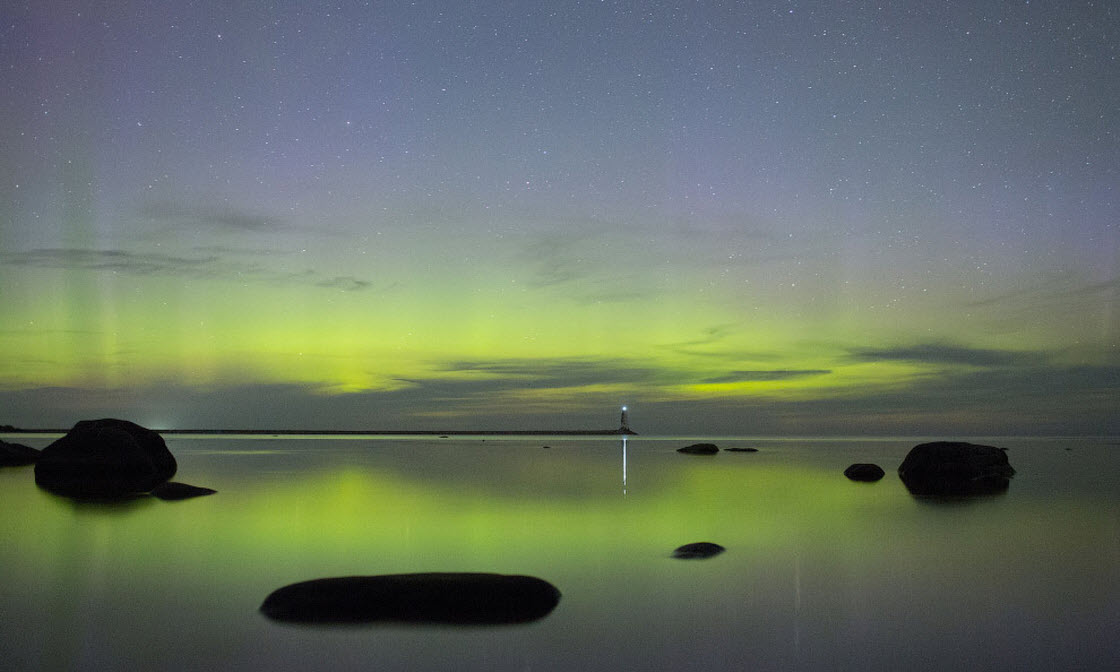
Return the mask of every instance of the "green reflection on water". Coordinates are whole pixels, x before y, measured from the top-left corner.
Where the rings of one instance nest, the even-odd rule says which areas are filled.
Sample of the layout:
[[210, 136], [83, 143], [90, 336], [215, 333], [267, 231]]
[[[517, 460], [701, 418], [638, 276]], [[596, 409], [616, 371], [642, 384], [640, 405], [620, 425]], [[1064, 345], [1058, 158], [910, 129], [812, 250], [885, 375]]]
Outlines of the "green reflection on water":
[[[0, 469], [0, 560], [8, 578], [0, 590], [0, 604], [30, 631], [42, 632], [41, 650], [79, 651], [68, 632], [91, 632], [95, 617], [140, 624], [144, 636], [174, 651], [179, 645], [151, 614], [178, 611], [175, 622], [214, 642], [274, 637], [254, 612], [265, 594], [286, 583], [324, 576], [432, 571], [488, 571], [535, 574], [557, 585], [564, 595], [558, 610], [533, 630], [557, 648], [573, 646], [549, 634], [554, 626], [586, 648], [612, 650], [611, 636], [626, 636], [656, 659], [659, 646], [696, 647], [675, 628], [716, 614], [721, 624], [699, 637], [704, 646], [728, 647], [748, 627], [768, 657], [786, 662], [793, 634], [825, 651], [840, 633], [880, 644], [886, 631], [913, 642], [926, 630], [956, 631], [961, 613], [992, 622], [1020, 612], [1042, 619], [1088, 619], [1117, 605], [1120, 539], [1116, 500], [1104, 481], [1091, 493], [1061, 487], [1077, 477], [1078, 455], [1020, 452], [1012, 458], [1020, 472], [1007, 495], [950, 503], [913, 499], [892, 472], [905, 447], [880, 455], [889, 475], [877, 484], [854, 484], [842, 476], [843, 467], [868, 455], [768, 450], [756, 455], [680, 456], [660, 443], [631, 445], [624, 484], [621, 452], [612, 444], [555, 445], [549, 450], [525, 443], [451, 445], [378, 442], [317, 450], [256, 448], [224, 452], [207, 443], [171, 443], [180, 461], [179, 480], [218, 489], [214, 496], [179, 502], [139, 499], [119, 505], [76, 504], [36, 489], [31, 468]], [[697, 540], [721, 543], [729, 551], [711, 560], [684, 562], [669, 557], [676, 546]], [[1084, 474], [1095, 473], [1116, 459], [1102, 452], [1084, 460]], [[1017, 624], [1024, 637], [1040, 635], [1030, 625]], [[650, 662], [631, 651], [622, 663]]]
[[[743, 557], [771, 554], [804, 538], [809, 531], [848, 527], [871, 509], [889, 505], [888, 488], [867, 488], [809, 467], [705, 462], [657, 454], [633, 456], [626, 495], [619, 479], [615, 455], [512, 453], [507, 450], [474, 459], [471, 472], [458, 455], [429, 455], [449, 462], [420, 469], [411, 477], [401, 462], [384, 469], [375, 456], [362, 455], [361, 464], [323, 462], [308, 470], [270, 472], [244, 468], [224, 472], [220, 463], [199, 484], [219, 487], [218, 495], [184, 502], [160, 502], [145, 498], [118, 505], [78, 504], [37, 490], [29, 473], [5, 475], [1, 532], [17, 542], [11, 570], [37, 576], [46, 567], [80, 574], [84, 565], [92, 575], [158, 585], [172, 572], [178, 581], [213, 587], [243, 585], [271, 575], [278, 583], [324, 575], [421, 571], [509, 571], [580, 580], [586, 572], [657, 576], [673, 569], [662, 561], [680, 544], [703, 540], [717, 541]], [[204, 457], [219, 463], [233, 456]]]
[[[139, 573], [162, 571], [168, 565], [214, 569], [213, 557], [247, 560], [221, 563], [219, 574], [232, 581], [259, 574], [259, 560], [306, 571], [422, 571], [530, 567], [544, 569], [571, 563], [625, 562], [627, 558], [665, 557], [679, 544], [707, 539], [749, 554], [773, 552], [792, 545], [828, 544], [837, 555], [864, 550], [875, 532], [924, 516], [894, 478], [875, 484], [856, 484], [820, 467], [746, 459], [717, 461], [656, 453], [631, 455], [629, 482], [623, 495], [613, 455], [514, 453], [507, 450], [469, 460], [445, 452], [425, 455], [450, 464], [421, 467], [413, 477], [400, 462], [384, 469], [375, 455], [362, 455], [362, 464], [333, 464], [328, 460], [304, 471], [224, 473], [218, 496], [170, 504], [142, 499], [115, 505], [78, 504], [43, 493], [27, 483], [5, 483], [4, 533], [19, 540], [21, 560], [37, 565], [76, 551], [75, 534], [112, 551], [115, 559]], [[1016, 544], [1016, 527], [1038, 522], [1033, 518], [999, 519], [988, 532]], [[952, 511], [939, 511], [932, 518], [954, 523]], [[969, 521], [975, 530], [983, 530], [988, 516]], [[998, 499], [965, 505], [1000, 507]], [[1036, 516], [1054, 517], [1041, 509]]]

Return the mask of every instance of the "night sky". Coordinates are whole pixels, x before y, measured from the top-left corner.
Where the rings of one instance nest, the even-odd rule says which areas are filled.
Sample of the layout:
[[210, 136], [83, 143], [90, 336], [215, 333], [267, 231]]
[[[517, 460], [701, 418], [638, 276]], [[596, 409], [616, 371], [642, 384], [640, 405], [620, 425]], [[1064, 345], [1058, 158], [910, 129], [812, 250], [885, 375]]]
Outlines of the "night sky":
[[616, 426], [623, 403], [642, 433], [987, 435], [1009, 433], [1120, 434], [1120, 8], [1112, 2], [619, 2], [592, 0], [354, 3], [127, 1], [114, 2], [7, 2], [0, 18], [0, 424], [63, 428], [82, 418], [115, 416], [155, 427], [359, 429], [550, 429]]

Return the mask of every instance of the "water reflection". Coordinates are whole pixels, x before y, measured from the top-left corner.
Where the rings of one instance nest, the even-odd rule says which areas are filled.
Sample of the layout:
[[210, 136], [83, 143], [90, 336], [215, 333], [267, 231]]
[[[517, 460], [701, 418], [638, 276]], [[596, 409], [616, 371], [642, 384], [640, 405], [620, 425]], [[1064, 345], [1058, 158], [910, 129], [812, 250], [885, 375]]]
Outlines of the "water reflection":
[[621, 439], [622, 463], [622, 492], [625, 496], [627, 485], [627, 438], [624, 434]]
[[934, 495], [910, 493], [915, 502], [923, 506], [951, 508], [958, 507], [980, 506], [984, 504], [997, 502], [1008, 494], [1008, 487], [999, 490], [967, 495]]
[[116, 516], [132, 514], [154, 504], [158, 501], [152, 496], [145, 494], [114, 499], [77, 499], [49, 493], [48, 496], [56, 500], [73, 511], [80, 516], [101, 516], [112, 515]]
[[[699, 461], [680, 458], [671, 443], [627, 437], [605, 441], [533, 442], [434, 441], [287, 443], [276, 454], [222, 454], [214, 440], [170, 442], [184, 476], [221, 491], [186, 505], [142, 500], [121, 509], [82, 506], [39, 492], [29, 471], [0, 470], [1, 607], [6, 618], [0, 641], [15, 669], [163, 666], [176, 657], [210, 669], [304, 669], [328, 661], [335, 669], [362, 669], [371, 660], [408, 669], [652, 669], [697, 666], [728, 670], [746, 662], [763, 669], [969, 669], [968, 657], [1021, 669], [1111, 668], [1120, 661], [1120, 645], [1105, 635], [1120, 628], [1120, 529], [1115, 479], [1120, 467], [1115, 451], [1041, 448], [1016, 452], [1016, 486], [997, 498], [939, 501], [913, 498], [896, 477], [865, 485], [848, 482], [842, 470], [854, 461], [897, 464], [911, 444], [771, 444], [747, 459], [733, 453]], [[280, 586], [314, 577], [426, 572], [493, 572], [546, 577], [565, 592], [561, 606], [546, 619], [508, 634], [502, 629], [453, 634], [430, 630], [325, 633], [276, 627], [255, 615], [263, 595]], [[670, 549], [702, 538], [727, 548], [714, 562], [673, 561]], [[978, 631], [999, 633], [995, 642], [974, 636]], [[238, 451], [269, 447], [240, 442]]]

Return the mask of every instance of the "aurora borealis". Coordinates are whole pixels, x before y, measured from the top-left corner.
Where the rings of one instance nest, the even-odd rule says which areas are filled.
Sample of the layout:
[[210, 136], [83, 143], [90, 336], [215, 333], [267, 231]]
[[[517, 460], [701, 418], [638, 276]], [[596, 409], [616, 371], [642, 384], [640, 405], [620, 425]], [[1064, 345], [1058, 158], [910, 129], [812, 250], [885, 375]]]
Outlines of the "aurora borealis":
[[478, 1], [474, 2], [241, 2], [7, 3], [0, 25], [0, 424], [60, 428], [87, 417], [118, 416], [155, 427], [358, 429], [515, 429], [613, 426], [623, 402], [640, 433], [1120, 434], [1120, 11], [1106, 3], [988, 2], [895, 3]]

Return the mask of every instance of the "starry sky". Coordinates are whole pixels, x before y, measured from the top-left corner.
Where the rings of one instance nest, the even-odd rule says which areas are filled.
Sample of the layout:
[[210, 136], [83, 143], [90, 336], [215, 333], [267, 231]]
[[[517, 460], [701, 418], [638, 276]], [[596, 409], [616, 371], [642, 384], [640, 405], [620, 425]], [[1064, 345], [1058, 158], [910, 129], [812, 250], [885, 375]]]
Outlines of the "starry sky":
[[643, 434], [1120, 434], [1120, 8], [1109, 2], [580, 1], [240, 2], [119, 0], [106, 2], [9, 2], [0, 21], [0, 424], [63, 428], [82, 418], [116, 416], [158, 428], [448, 429], [616, 427], [622, 403]]

